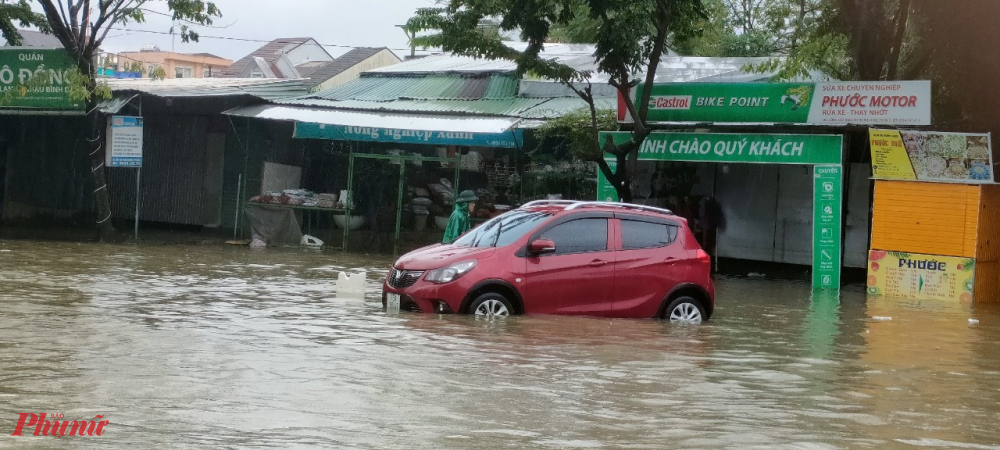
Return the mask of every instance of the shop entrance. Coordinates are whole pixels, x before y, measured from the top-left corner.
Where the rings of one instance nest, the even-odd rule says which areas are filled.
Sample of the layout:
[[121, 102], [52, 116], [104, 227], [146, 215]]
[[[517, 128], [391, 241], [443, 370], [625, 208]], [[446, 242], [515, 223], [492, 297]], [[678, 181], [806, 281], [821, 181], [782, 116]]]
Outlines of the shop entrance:
[[[352, 211], [355, 207], [354, 201], [355, 197], [356, 163], [358, 159], [365, 160], [378, 160], [398, 165], [398, 186], [396, 190], [397, 195], [395, 199], [396, 205], [394, 218], [393, 255], [399, 255], [400, 236], [402, 225], [402, 214], [404, 206], [404, 197], [407, 167], [411, 163], [437, 162], [452, 165], [455, 171], [453, 185], [454, 195], [457, 196], [461, 170], [461, 154], [457, 153], [455, 157], [451, 158], [400, 154], [396, 155], [386, 154], [356, 153], [351, 152], [349, 159], [348, 179], [347, 188], [347, 200], [344, 200], [345, 209], [344, 220], [347, 225], [343, 226], [343, 249], [347, 249], [349, 235], [351, 228], [350, 223], [355, 219]], [[376, 208], [380, 205], [372, 205]]]
[[[798, 251], [804, 259], [811, 250], [812, 280], [814, 289], [839, 289], [841, 274], [844, 235], [842, 223], [844, 182], [843, 184], [843, 137], [838, 135], [673, 133], [652, 133], [644, 142], [639, 153], [639, 161], [666, 164], [681, 162], [731, 164], [728, 171], [751, 172], [745, 164], [779, 165], [779, 170], [800, 179], [804, 177], [811, 178], [813, 211], [811, 232], [799, 230], [799, 237], [782, 235], [781, 251]], [[599, 173], [598, 180], [598, 199], [605, 201], [618, 200], [616, 189]], [[613, 132], [604, 134], [603, 140], [610, 136], [618, 143], [624, 143], [632, 136], [628, 133]], [[769, 206], [777, 211], [780, 203], [803, 193], [793, 192], [783, 198], [777, 185], [778, 198]], [[751, 229], [731, 230], [726, 232], [736, 237], [742, 234], [759, 232]], [[802, 175], [795, 170], [795, 166], [804, 166]], [[753, 207], [753, 204], [741, 204], [740, 207]], [[778, 230], [772, 228], [771, 233], [777, 235]]]

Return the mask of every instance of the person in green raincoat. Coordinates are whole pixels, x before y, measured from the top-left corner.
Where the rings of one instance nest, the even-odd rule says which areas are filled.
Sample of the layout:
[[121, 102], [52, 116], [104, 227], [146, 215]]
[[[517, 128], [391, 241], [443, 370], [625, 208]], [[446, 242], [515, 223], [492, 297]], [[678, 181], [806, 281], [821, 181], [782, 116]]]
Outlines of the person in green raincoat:
[[455, 200], [455, 208], [450, 217], [443, 239], [443, 244], [449, 244], [455, 241], [462, 235], [471, 229], [470, 213], [475, 209], [475, 202], [479, 199], [472, 190], [467, 190], [460, 193]]

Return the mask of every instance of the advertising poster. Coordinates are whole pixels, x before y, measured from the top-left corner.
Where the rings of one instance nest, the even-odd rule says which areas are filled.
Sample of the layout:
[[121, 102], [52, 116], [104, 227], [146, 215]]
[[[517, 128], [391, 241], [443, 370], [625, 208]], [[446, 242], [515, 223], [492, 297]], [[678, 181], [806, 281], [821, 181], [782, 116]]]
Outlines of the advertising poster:
[[889, 130], [871, 129], [870, 134], [874, 178], [890, 180], [910, 180], [975, 184], [994, 183], [994, 176], [990, 134], [974, 134]]
[[[785, 123], [827, 125], [931, 125], [932, 94], [930, 81], [902, 81], [860, 82], [803, 83], [670, 83], [654, 84], [649, 99], [647, 121], [654, 122], [774, 123]], [[620, 122], [630, 122], [631, 118], [620, 96], [618, 112]], [[644, 85], [639, 85], [633, 92], [632, 99], [637, 105], [642, 99]]]
[[871, 250], [869, 256], [867, 287], [869, 296], [881, 296], [925, 300], [934, 300], [971, 302], [973, 297], [975, 266], [975, 259]]

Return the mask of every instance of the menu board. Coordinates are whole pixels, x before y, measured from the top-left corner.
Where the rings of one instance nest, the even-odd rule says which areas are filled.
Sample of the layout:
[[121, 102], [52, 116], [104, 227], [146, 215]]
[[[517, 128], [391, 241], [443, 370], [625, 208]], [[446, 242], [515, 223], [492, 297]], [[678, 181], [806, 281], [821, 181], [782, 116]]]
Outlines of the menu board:
[[949, 300], [969, 302], [973, 299], [975, 259], [872, 250], [869, 255], [867, 287], [868, 295], [927, 300]]
[[881, 179], [930, 181], [975, 184], [994, 183], [993, 162], [991, 147], [991, 136], [987, 134], [974, 134], [888, 130], [871, 129], [870, 134], [874, 178]]

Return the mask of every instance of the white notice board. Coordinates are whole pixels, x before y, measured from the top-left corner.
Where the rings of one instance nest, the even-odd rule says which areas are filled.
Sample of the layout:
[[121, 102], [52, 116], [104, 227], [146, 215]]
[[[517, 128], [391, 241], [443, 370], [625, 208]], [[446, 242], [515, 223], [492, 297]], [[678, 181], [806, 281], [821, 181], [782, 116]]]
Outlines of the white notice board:
[[127, 167], [138, 168], [142, 166], [143, 152], [143, 118], [128, 116], [112, 116], [110, 130], [108, 140], [107, 167]]

